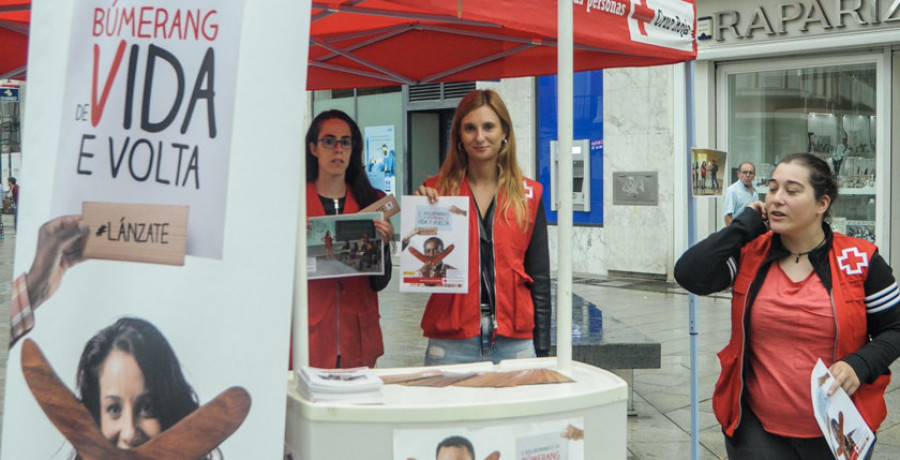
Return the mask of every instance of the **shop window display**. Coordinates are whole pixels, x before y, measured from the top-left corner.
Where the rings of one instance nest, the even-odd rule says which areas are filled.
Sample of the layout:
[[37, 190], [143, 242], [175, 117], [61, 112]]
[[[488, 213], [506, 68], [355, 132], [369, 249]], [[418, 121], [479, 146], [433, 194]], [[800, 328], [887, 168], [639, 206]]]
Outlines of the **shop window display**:
[[728, 125], [727, 132], [730, 167], [733, 171], [743, 160], [756, 164], [755, 187], [760, 194], [766, 194], [768, 180], [775, 164], [786, 154], [798, 152], [810, 152], [827, 161], [837, 175], [840, 196], [832, 211], [834, 229], [843, 233], [875, 242], [876, 165], [876, 63], [824, 66], [729, 74], [727, 80]]

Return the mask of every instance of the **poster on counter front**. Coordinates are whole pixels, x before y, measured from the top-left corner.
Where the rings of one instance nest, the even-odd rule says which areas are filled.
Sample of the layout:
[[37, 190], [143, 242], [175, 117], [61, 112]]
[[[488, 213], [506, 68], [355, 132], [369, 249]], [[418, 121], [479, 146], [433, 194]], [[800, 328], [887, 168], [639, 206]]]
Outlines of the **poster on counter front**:
[[469, 197], [441, 196], [435, 204], [430, 203], [427, 197], [406, 195], [401, 197], [401, 225], [400, 234], [404, 235], [401, 241], [400, 270], [401, 276], [399, 292], [459, 293], [468, 292], [469, 216]]
[[582, 416], [563, 419], [530, 423], [523, 423], [475, 428], [468, 426], [416, 429], [398, 429], [394, 431], [394, 460], [429, 460], [433, 458], [469, 458], [477, 460], [497, 460], [504, 459], [527, 460], [581, 460], [585, 459], [584, 444], [584, 421]]
[[[304, 104], [310, 4], [309, 0], [261, 0], [250, 5], [240, 0], [74, 0], [70, 2], [32, 2], [29, 50], [29, 93], [23, 124], [38, 128], [22, 138], [22, 173], [29, 181], [19, 200], [18, 228], [10, 307], [11, 341], [7, 362], [0, 457], [4, 460], [66, 458], [278, 458], [284, 454], [284, 378], [287, 365], [298, 217], [302, 142], [296, 131], [303, 116], [295, 109]], [[262, 109], [266, 116], [238, 116]]]

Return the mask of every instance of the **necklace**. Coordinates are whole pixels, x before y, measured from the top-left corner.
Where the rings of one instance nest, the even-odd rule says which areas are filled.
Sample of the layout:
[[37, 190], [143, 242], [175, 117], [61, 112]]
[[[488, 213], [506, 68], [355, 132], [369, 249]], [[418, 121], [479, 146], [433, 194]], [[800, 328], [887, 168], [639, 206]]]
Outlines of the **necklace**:
[[823, 246], [827, 238], [826, 236], [821, 242], [811, 249], [804, 252], [797, 253], [789, 251], [791, 255], [795, 255], [795, 263], [799, 263], [799, 261], [800, 257], [806, 255], [815, 250]]

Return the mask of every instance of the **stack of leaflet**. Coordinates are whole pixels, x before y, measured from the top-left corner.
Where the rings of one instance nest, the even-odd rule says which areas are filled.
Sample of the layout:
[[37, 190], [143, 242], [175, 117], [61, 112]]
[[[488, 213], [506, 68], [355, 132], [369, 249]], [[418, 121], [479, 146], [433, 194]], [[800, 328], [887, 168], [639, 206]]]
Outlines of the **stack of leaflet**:
[[382, 393], [383, 381], [369, 368], [364, 367], [347, 369], [325, 369], [303, 366], [298, 374], [297, 384], [298, 390], [305, 399], [312, 402], [338, 402], [352, 404], [380, 404], [382, 400]]

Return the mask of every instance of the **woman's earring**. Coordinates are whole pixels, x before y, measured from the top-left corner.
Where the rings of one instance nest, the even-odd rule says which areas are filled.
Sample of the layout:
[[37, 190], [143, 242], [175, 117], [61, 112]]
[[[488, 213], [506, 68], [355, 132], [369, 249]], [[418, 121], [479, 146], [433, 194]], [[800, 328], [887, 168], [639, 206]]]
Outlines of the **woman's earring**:
[[463, 145], [460, 140], [457, 145], [457, 150], [460, 152], [465, 152]]
[[506, 147], [508, 144], [508, 140], [509, 139], [505, 138], [501, 141], [503, 147]]

